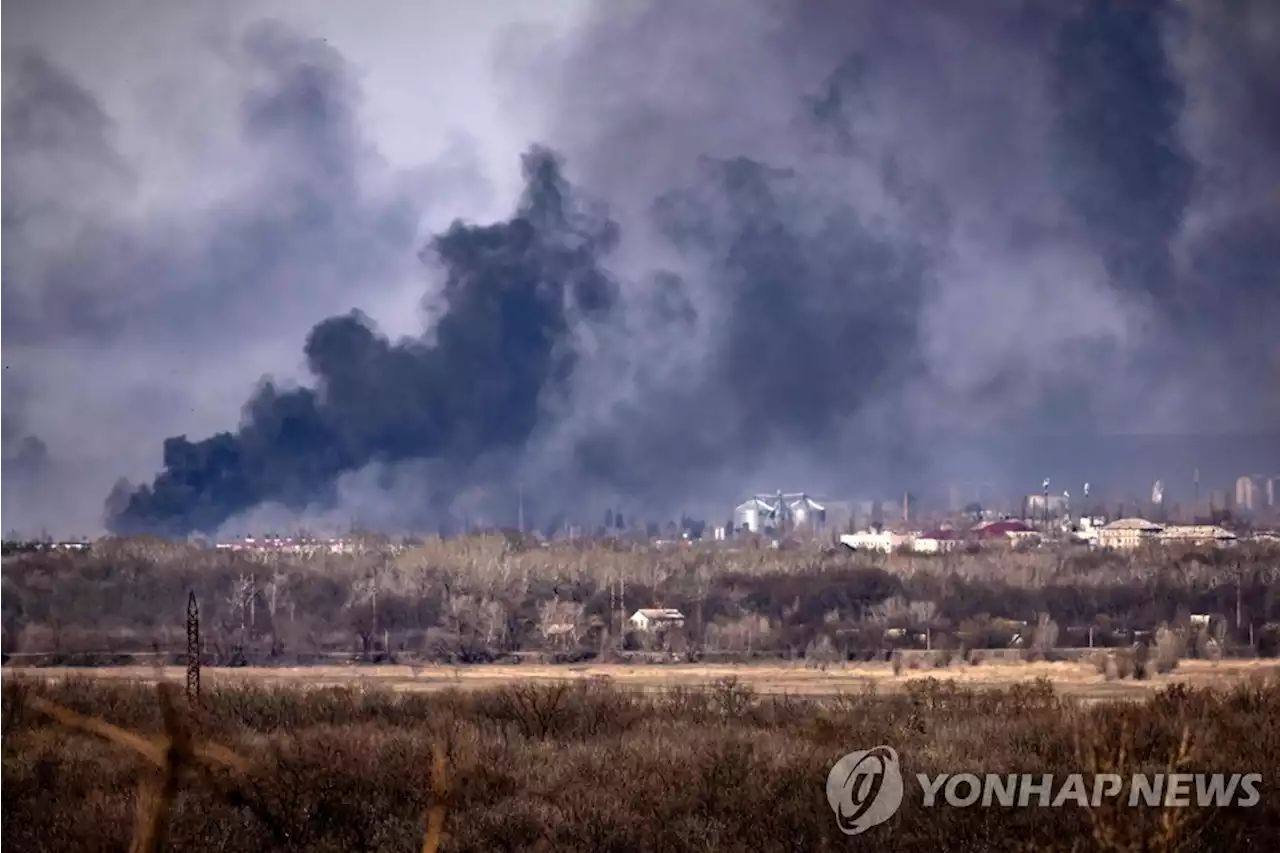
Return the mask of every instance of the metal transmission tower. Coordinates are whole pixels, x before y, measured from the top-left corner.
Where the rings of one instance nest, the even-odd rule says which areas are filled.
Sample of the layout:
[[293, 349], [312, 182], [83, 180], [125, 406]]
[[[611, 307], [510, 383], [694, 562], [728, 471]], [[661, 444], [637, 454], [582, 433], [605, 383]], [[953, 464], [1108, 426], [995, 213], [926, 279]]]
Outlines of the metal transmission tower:
[[187, 675], [186, 690], [188, 702], [194, 704], [198, 701], [200, 690], [200, 632], [198, 603], [193, 590], [189, 595], [187, 610]]

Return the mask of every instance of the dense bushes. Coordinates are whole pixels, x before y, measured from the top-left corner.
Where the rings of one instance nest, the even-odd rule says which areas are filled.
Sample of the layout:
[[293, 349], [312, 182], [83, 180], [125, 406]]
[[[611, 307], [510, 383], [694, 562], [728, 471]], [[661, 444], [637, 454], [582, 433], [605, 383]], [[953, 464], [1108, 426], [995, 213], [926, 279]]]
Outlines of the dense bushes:
[[[1158, 772], [1179, 755], [1187, 772], [1268, 772], [1280, 765], [1280, 686], [1256, 682], [1224, 695], [1174, 686], [1145, 703], [1073, 707], [1042, 681], [999, 691], [974, 691], [936, 680], [913, 682], [896, 695], [855, 694], [820, 700], [760, 696], [732, 679], [703, 689], [681, 688], [658, 694], [626, 693], [598, 680], [467, 693], [395, 694], [352, 689], [297, 691], [257, 687], [212, 690], [190, 724], [199, 739], [228, 746], [251, 762], [244, 772], [184, 778], [168, 819], [173, 849], [378, 851], [420, 849], [426, 804], [440, 799], [447, 808], [443, 849], [454, 851], [527, 850], [844, 850], [851, 844], [838, 830], [822, 789], [832, 763], [847, 751], [888, 743], [900, 752], [906, 773], [1013, 772], [1061, 774], [1111, 768]], [[133, 832], [133, 793], [141, 774], [138, 758], [115, 744], [66, 729], [33, 707], [34, 696], [146, 733], [164, 727], [154, 690], [137, 685], [76, 681], [48, 684], [6, 678], [3, 690], [3, 841], [17, 850], [120, 850]], [[1280, 807], [1266, 777], [1259, 806], [1170, 813], [1154, 807], [1098, 813], [1082, 808], [922, 808], [914, 780], [899, 813], [864, 839], [882, 850], [1108, 850], [1108, 830], [1132, 849], [1154, 849], [1159, 837], [1186, 851], [1273, 849]], [[431, 775], [436, 754], [446, 758], [448, 792]]]

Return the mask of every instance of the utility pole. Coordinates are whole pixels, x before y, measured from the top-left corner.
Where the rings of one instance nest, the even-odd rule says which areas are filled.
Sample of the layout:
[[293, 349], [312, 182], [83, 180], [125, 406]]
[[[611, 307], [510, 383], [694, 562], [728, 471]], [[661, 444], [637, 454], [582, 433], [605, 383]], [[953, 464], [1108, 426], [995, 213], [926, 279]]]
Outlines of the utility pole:
[[523, 534], [524, 531], [524, 515], [523, 492], [522, 483], [517, 485], [518, 497], [518, 531]]
[[187, 677], [186, 692], [189, 705], [198, 702], [200, 690], [200, 632], [198, 603], [193, 590], [189, 594], [187, 609]]

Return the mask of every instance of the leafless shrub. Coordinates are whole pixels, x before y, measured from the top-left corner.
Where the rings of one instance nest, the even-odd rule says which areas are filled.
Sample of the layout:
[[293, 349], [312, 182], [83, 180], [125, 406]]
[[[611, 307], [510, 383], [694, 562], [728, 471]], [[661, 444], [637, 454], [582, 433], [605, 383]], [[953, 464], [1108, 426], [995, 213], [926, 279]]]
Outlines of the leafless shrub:
[[722, 716], [728, 719], [735, 719], [740, 717], [752, 706], [756, 699], [755, 689], [734, 676], [730, 676], [713, 682], [710, 687], [712, 706], [717, 709]]
[[1157, 631], [1155, 637], [1155, 652], [1154, 669], [1157, 674], [1164, 674], [1172, 671], [1176, 668], [1184, 653], [1183, 640], [1178, 634], [1167, 626], [1161, 626]]
[[1111, 654], [1105, 651], [1097, 651], [1089, 655], [1088, 661], [1094, 668], [1098, 674], [1105, 674], [1108, 667], [1108, 663], [1112, 657]]
[[839, 656], [838, 652], [829, 635], [820, 633], [806, 648], [805, 653], [806, 664], [819, 667], [825, 670], [827, 666], [836, 661]]
[[1137, 651], [1131, 648], [1121, 648], [1113, 651], [1109, 656], [1109, 670], [1114, 669], [1115, 678], [1120, 679], [1130, 678], [1135, 679], [1140, 677], [1138, 669], [1139, 665]]

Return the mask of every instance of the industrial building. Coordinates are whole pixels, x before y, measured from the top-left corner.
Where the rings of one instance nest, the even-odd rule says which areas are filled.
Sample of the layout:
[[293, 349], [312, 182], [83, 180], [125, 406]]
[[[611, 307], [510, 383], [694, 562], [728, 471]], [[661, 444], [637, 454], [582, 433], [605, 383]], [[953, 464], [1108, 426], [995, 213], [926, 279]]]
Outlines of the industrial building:
[[820, 529], [826, 524], [826, 507], [804, 493], [778, 493], [771, 495], [759, 494], [738, 505], [734, 511], [734, 529], [754, 533], [802, 527]]

